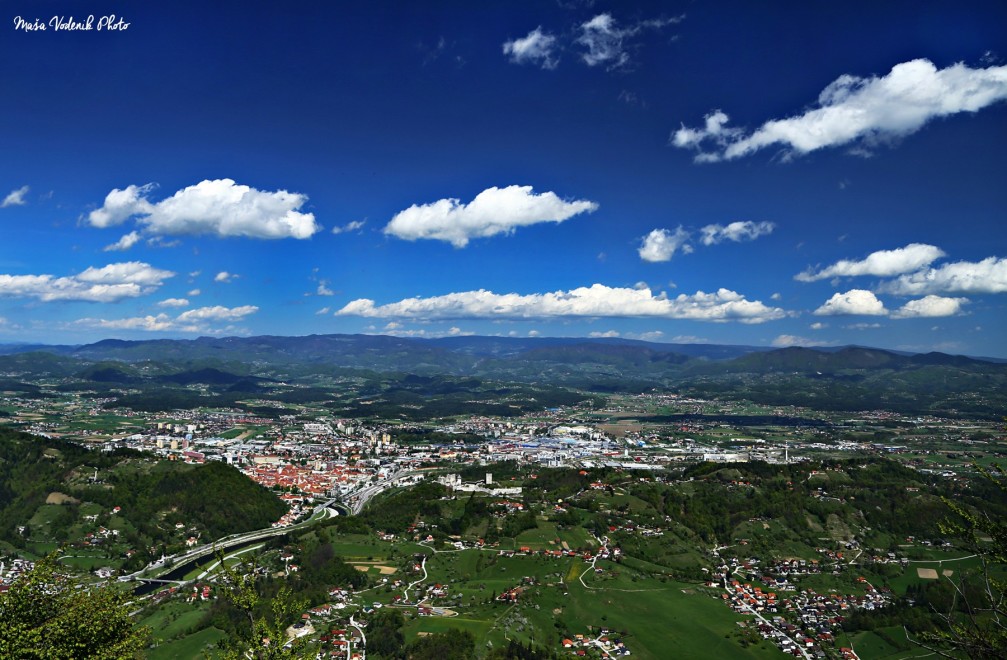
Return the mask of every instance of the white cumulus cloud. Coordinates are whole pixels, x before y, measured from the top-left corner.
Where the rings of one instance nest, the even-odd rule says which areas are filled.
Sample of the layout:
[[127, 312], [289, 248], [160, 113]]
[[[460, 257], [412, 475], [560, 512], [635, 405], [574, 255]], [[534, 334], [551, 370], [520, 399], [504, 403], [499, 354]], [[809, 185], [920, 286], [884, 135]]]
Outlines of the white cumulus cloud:
[[772, 145], [781, 145], [791, 154], [802, 154], [824, 148], [851, 144], [861, 151], [880, 140], [904, 136], [918, 131], [930, 120], [965, 112], [975, 112], [1007, 98], [1007, 65], [973, 69], [960, 62], [940, 70], [927, 59], [917, 59], [895, 65], [885, 76], [862, 77], [846, 74], [833, 81], [819, 95], [816, 107], [789, 118], [769, 121], [750, 133], [726, 127], [728, 116], [719, 110], [707, 115], [705, 128], [691, 129], [683, 126], [673, 134], [671, 142], [677, 147], [697, 149], [699, 161], [728, 160], [745, 156]]
[[613, 330], [607, 331], [598, 331], [590, 332], [588, 336], [591, 338], [615, 338], [620, 337], [620, 332]]
[[407, 240], [434, 239], [449, 242], [457, 248], [465, 247], [471, 239], [511, 233], [518, 227], [545, 222], [559, 223], [581, 213], [592, 212], [598, 208], [598, 203], [586, 200], [565, 201], [552, 192], [535, 194], [531, 186], [512, 185], [505, 188], [491, 187], [480, 193], [467, 205], [456, 199], [442, 199], [429, 204], [413, 206], [396, 214], [384, 229], [384, 233]]
[[642, 239], [638, 252], [641, 259], [650, 262], [668, 262], [678, 250], [687, 255], [694, 250], [689, 243], [690, 233], [680, 225], [673, 232], [666, 229], [655, 229]]
[[133, 217], [144, 234], [153, 236], [206, 235], [268, 239], [295, 238], [304, 240], [321, 230], [312, 213], [298, 211], [307, 201], [307, 196], [282, 190], [271, 192], [240, 185], [230, 179], [206, 180], [178, 191], [172, 196], [155, 203], [147, 200], [155, 185], [131, 186], [124, 189], [115, 189], [108, 194], [102, 207], [91, 212], [86, 218], [90, 225], [101, 228], [119, 225]]
[[124, 189], [113, 189], [106, 197], [102, 207], [91, 212], [88, 216], [88, 221], [93, 227], [104, 228], [120, 225], [132, 216], [151, 213], [154, 207], [145, 197], [156, 188], [156, 184], [147, 184], [142, 186], [131, 185]]
[[25, 185], [10, 192], [0, 203], [0, 208], [5, 208], [13, 206], [20, 206], [26, 204], [25, 198], [30, 189], [29, 186]]
[[871, 315], [875, 316], [886, 315], [887, 311], [881, 301], [870, 291], [859, 289], [853, 289], [844, 293], [836, 293], [820, 307], [814, 311], [814, 315]]
[[672, 299], [663, 293], [655, 294], [649, 289], [616, 288], [596, 284], [571, 290], [525, 295], [515, 293], [499, 294], [484, 290], [460, 292], [426, 298], [412, 298], [379, 306], [369, 299], [354, 300], [336, 312], [337, 315], [350, 316], [431, 320], [444, 319], [534, 319], [588, 317], [608, 318], [623, 317], [685, 319], [708, 321], [739, 321], [743, 323], [759, 323], [784, 317], [788, 314], [782, 309], [766, 306], [762, 302], [746, 300], [742, 295], [724, 288], [712, 293], [682, 294]]
[[962, 261], [945, 264], [935, 268], [924, 269], [917, 272], [904, 274], [896, 279], [882, 284], [880, 291], [902, 295], [915, 295], [949, 293], [968, 293], [975, 294], [1007, 292], [1007, 258], [989, 257], [979, 262]]
[[899, 309], [892, 313], [892, 318], [928, 318], [952, 316], [960, 313], [963, 305], [970, 301], [966, 298], [960, 298], [943, 297], [935, 295], [928, 295], [923, 298], [909, 301]]
[[832, 265], [817, 271], [810, 269], [795, 276], [798, 281], [809, 282], [836, 277], [869, 276], [890, 277], [919, 270], [946, 254], [942, 250], [933, 245], [913, 243], [901, 248], [890, 250], [875, 251], [861, 261], [841, 260]]
[[503, 53], [508, 56], [510, 61], [517, 64], [530, 64], [538, 66], [544, 69], [554, 69], [558, 63], [558, 59], [556, 55], [557, 45], [556, 37], [545, 32], [539, 26], [524, 37], [505, 42], [503, 46]]
[[229, 283], [240, 276], [226, 271], [220, 271], [214, 276], [214, 281], [220, 283]]
[[726, 225], [714, 224], [706, 225], [700, 230], [702, 235], [701, 240], [704, 245], [714, 245], [726, 240], [737, 242], [750, 241], [771, 233], [776, 228], [773, 222], [736, 221]]
[[158, 289], [164, 280], [174, 276], [173, 272], [155, 268], [143, 262], [124, 262], [105, 266], [100, 268], [90, 267], [76, 275], [57, 277], [48, 274], [36, 275], [16, 275], [0, 274], [0, 297], [19, 297], [34, 298], [44, 302], [63, 301], [113, 302], [148, 294]]
[[190, 304], [189, 300], [182, 298], [169, 298], [156, 303], [162, 307], [184, 307]]

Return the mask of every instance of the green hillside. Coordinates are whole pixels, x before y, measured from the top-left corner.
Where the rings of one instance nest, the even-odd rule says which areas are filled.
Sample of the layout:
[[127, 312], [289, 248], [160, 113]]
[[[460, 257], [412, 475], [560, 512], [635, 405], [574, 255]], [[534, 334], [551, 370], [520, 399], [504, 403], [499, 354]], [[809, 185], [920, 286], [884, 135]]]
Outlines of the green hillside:
[[231, 534], [267, 527], [287, 510], [274, 494], [251, 481], [235, 469], [219, 462], [195, 465], [166, 461], [155, 462], [135, 452], [126, 450], [109, 453], [94, 452], [65, 441], [43, 438], [0, 428], [0, 537], [16, 547], [34, 554], [44, 554], [60, 543], [87, 550], [82, 554], [123, 566], [140, 566], [152, 557], [181, 548], [189, 535], [209, 540]]

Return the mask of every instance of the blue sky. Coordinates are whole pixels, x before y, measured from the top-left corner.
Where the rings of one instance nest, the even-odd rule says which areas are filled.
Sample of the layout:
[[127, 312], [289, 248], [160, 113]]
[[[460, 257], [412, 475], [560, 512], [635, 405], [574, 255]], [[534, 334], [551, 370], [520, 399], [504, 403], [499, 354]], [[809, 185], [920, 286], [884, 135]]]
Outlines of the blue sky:
[[[5, 151], [0, 165], [0, 342], [84, 343], [108, 337], [149, 338], [239, 334], [375, 333], [430, 337], [451, 334], [597, 336], [769, 346], [850, 344], [1007, 357], [1007, 185], [1007, 4], [989, 3], [513, 2], [462, 3], [302, 2], [271, 3], [123, 2], [4, 2], [6, 29], [0, 51], [8, 101], [0, 106]], [[91, 30], [57, 29], [71, 17]]]

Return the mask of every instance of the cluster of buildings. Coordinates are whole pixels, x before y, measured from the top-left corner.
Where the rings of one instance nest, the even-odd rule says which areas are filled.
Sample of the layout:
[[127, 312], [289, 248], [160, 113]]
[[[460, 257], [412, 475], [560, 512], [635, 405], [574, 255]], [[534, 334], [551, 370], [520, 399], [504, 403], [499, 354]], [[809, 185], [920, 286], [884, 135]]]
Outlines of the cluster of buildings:
[[569, 638], [564, 638], [560, 644], [566, 650], [574, 657], [586, 657], [592, 649], [598, 649], [603, 657], [630, 656], [631, 652], [622, 640], [613, 636], [612, 632], [606, 629], [602, 629], [599, 635], [595, 636], [580, 634], [576, 634]]
[[807, 655], [823, 658], [827, 656], [824, 647], [833, 648], [838, 630], [848, 614], [856, 609], [873, 610], [885, 607], [891, 602], [890, 597], [875, 590], [868, 584], [864, 585], [868, 593], [862, 596], [833, 593], [819, 594], [812, 590], [802, 590], [790, 597], [778, 599], [775, 593], [747, 584], [742, 585], [734, 579], [722, 597], [738, 614], [758, 614], [757, 622], [753, 622], [762, 637], [773, 642], [784, 652], [797, 656]]
[[[724, 588], [720, 598], [737, 613], [756, 616], [751, 623], [763, 638], [771, 641], [787, 654], [806, 657], [826, 657], [825, 647], [834, 648], [836, 635], [844, 620], [852, 611], [860, 609], [870, 611], [885, 607], [892, 602], [891, 594], [874, 588], [864, 577], [855, 580], [864, 594], [842, 594], [835, 591], [821, 594], [812, 589], [800, 589], [791, 581], [795, 578], [827, 572], [838, 574], [847, 569], [842, 552], [822, 550], [826, 561], [797, 559], [776, 560], [764, 569], [756, 568], [761, 563], [755, 557], [745, 560], [731, 559], [718, 569], [720, 584], [715, 580], [708, 581], [707, 586]], [[736, 576], [745, 571], [758, 578], [762, 585], [739, 581]]]
[[34, 569], [34, 562], [25, 559], [15, 558], [0, 557], [0, 593], [8, 591], [12, 583], [18, 579], [24, 574]]

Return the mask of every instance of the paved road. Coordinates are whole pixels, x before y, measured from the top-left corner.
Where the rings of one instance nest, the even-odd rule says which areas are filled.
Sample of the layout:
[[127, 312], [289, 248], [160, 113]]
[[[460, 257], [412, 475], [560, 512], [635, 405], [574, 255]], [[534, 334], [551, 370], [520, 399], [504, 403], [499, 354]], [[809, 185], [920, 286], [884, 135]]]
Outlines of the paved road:
[[[201, 557], [216, 551], [223, 551], [231, 547], [253, 541], [263, 540], [312, 525], [324, 516], [338, 515], [330, 507], [337, 505], [342, 506], [337, 499], [333, 498], [315, 507], [310, 518], [294, 525], [276, 528], [272, 527], [224, 537], [213, 542], [189, 550], [182, 554], [164, 558], [164, 562], [152, 567], [148, 566], [128, 575], [120, 576], [119, 581], [129, 581], [148, 578], [156, 578], [158, 574], [170, 571], [176, 566]], [[356, 497], [349, 511], [354, 515], [358, 514], [370, 499], [392, 486], [398, 479], [411, 475], [412, 471], [395, 473], [380, 481], [347, 494], [347, 497]]]

